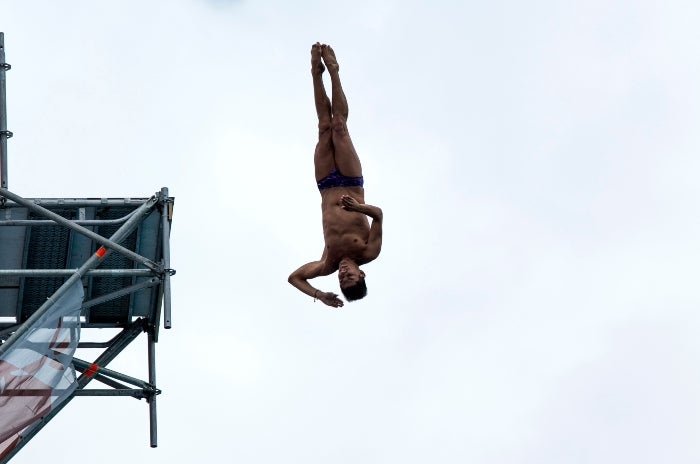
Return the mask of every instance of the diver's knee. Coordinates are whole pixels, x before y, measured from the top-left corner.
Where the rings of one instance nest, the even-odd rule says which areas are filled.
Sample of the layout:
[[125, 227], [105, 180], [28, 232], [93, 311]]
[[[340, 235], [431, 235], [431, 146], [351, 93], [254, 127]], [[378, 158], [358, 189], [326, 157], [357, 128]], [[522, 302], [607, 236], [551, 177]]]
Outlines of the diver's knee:
[[318, 129], [319, 137], [326, 135], [331, 131], [332, 126], [330, 121], [320, 121], [318, 124]]
[[347, 133], [347, 129], [346, 120], [343, 118], [337, 116], [333, 118], [331, 125], [332, 125], [332, 129], [334, 134], [343, 135]]

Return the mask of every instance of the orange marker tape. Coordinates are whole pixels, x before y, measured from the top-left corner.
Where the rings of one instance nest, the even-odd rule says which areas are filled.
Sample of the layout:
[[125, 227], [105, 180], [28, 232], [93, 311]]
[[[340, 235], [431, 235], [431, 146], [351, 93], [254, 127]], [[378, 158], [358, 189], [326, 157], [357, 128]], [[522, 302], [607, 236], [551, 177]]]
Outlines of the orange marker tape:
[[101, 246], [95, 253], [98, 257], [102, 258], [106, 252], [106, 250], [104, 246]]
[[85, 370], [84, 375], [86, 375], [88, 377], [92, 377], [98, 371], [99, 367], [96, 363], [93, 363]]

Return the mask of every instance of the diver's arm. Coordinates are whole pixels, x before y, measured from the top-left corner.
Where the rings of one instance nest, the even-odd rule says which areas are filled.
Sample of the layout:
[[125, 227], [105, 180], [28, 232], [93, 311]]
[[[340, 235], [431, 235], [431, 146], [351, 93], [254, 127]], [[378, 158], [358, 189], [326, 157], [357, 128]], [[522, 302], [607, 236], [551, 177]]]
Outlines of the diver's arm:
[[327, 275], [330, 273], [324, 271], [324, 261], [316, 261], [305, 264], [293, 272], [288, 278], [288, 282], [303, 293], [315, 299], [319, 299], [326, 305], [334, 307], [343, 307], [343, 302], [333, 292], [324, 292], [313, 287], [308, 281], [309, 280], [322, 275]]

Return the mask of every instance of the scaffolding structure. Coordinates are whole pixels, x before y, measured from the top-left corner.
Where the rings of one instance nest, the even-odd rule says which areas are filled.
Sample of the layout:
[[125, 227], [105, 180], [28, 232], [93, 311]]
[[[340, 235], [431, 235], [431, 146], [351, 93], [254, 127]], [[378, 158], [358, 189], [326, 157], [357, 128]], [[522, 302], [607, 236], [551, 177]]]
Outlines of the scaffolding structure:
[[[6, 463], [76, 396], [125, 396], [146, 400], [149, 408], [151, 447], [157, 447], [156, 396], [161, 393], [156, 384], [155, 346], [158, 341], [161, 318], [165, 329], [171, 328], [171, 302], [170, 279], [175, 272], [170, 266], [170, 231], [174, 202], [167, 188], [161, 188], [153, 196], [140, 198], [24, 198], [8, 190], [7, 165], [7, 139], [13, 135], [7, 130], [5, 73], [11, 68], [5, 61], [4, 36], [0, 35], [0, 355], [11, 349], [13, 344], [66, 290], [80, 280], [85, 296], [81, 309], [81, 340], [78, 344], [79, 353], [92, 353], [88, 360], [73, 357], [73, 364], [79, 373], [77, 388], [67, 400], [59, 404], [39, 420], [9, 453], [0, 460], [0, 464]], [[144, 380], [106, 368], [109, 364], [142, 333], [147, 335], [148, 380]], [[97, 341], [105, 329], [111, 329], [109, 340]], [[102, 388], [86, 387], [92, 380], [100, 382]]]

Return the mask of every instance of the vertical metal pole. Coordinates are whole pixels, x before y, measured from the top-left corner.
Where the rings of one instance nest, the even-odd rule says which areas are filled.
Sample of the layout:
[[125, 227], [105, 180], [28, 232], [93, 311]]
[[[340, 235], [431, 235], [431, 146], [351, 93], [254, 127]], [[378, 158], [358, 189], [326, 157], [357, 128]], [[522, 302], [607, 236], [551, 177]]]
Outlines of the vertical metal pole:
[[7, 167], [7, 138], [11, 137], [12, 133], [7, 130], [6, 88], [6, 71], [10, 69], [10, 65], [5, 63], [4, 33], [0, 32], [0, 188], [7, 188], [8, 184]]
[[[156, 385], [155, 352], [155, 344], [154, 332], [155, 328], [151, 327], [148, 333], [148, 359], [149, 383], [154, 386]], [[149, 399], [150, 437], [150, 446], [153, 448], [157, 447], [157, 419], [156, 394], [152, 394]]]
[[171, 295], [170, 272], [170, 209], [171, 205], [168, 201], [169, 188], [163, 187], [161, 190], [161, 198], [163, 202], [162, 218], [163, 248], [163, 259], [165, 272], [163, 278], [163, 288], [164, 292], [163, 296], [164, 306], [164, 328], [169, 330], [172, 326], [171, 319]]

